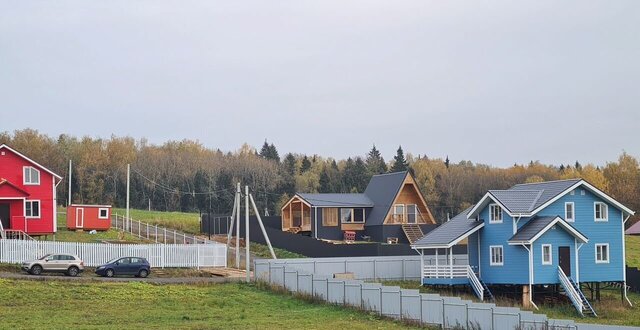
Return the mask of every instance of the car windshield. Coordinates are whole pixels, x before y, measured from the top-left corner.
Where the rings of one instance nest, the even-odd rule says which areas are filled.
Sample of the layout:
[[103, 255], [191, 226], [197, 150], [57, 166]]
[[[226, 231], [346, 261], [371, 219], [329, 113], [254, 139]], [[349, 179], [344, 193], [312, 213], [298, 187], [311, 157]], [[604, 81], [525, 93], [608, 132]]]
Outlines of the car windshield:
[[114, 258], [108, 261], [107, 264], [113, 263], [120, 259], [120, 257], [116, 257], [118, 258]]
[[43, 260], [48, 257], [52, 255], [51, 254], [47, 254], [39, 258], [37, 259], [39, 260]]

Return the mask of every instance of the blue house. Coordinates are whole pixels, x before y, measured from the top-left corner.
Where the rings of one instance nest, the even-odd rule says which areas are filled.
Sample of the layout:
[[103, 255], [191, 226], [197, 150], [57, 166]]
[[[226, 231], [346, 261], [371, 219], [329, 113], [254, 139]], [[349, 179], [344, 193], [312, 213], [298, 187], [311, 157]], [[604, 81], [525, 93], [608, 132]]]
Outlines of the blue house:
[[[411, 246], [423, 256], [423, 284], [455, 285], [459, 284], [470, 285], [480, 299], [493, 298], [491, 290], [521, 292], [524, 306], [535, 306], [534, 291], [560, 293], [567, 295], [581, 314], [596, 314], [583, 293], [583, 288], [599, 294], [600, 284], [618, 283], [622, 289], [622, 296], [626, 298], [625, 285], [626, 281], [625, 260], [624, 224], [634, 212], [584, 180], [566, 180], [516, 185], [506, 190], [490, 190], [474, 205], [426, 235]], [[451, 247], [462, 242], [467, 242], [468, 260], [463, 264], [455, 264]], [[436, 259], [425, 257], [435, 251]]]
[[413, 243], [422, 237], [423, 233], [435, 228], [435, 220], [412, 174], [407, 171], [386, 174], [374, 175], [363, 193], [296, 193], [281, 209], [282, 231], [307, 235], [319, 239], [338, 241], [348, 238], [356, 240], [368, 239], [372, 241], [382, 242]]

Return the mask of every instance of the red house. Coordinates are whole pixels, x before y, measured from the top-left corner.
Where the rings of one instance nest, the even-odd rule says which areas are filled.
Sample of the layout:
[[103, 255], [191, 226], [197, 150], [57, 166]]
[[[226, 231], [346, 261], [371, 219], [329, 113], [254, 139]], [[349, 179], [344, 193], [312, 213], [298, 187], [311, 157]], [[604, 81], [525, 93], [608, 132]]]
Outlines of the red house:
[[111, 205], [92, 205], [72, 204], [67, 207], [67, 228], [71, 230], [81, 229], [86, 230], [97, 230], [102, 231], [110, 229], [111, 219]]
[[57, 223], [56, 210], [56, 187], [63, 180], [60, 176], [17, 151], [2, 143], [0, 147], [0, 221], [4, 230], [12, 230], [23, 231], [32, 236], [52, 234], [56, 232]]

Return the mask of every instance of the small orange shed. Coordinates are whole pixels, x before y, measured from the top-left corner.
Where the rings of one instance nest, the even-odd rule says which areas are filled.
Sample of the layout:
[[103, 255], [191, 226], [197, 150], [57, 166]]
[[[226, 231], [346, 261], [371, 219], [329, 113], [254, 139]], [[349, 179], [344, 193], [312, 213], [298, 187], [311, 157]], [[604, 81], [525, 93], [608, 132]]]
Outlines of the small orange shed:
[[72, 204], [67, 207], [67, 228], [73, 230], [79, 229], [86, 230], [109, 230], [111, 223], [111, 205], [94, 205]]

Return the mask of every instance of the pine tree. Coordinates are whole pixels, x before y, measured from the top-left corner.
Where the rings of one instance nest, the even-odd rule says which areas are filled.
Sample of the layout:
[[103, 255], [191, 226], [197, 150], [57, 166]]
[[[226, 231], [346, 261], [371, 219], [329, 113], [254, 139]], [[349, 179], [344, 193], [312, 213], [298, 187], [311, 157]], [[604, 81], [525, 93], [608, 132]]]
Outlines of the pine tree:
[[295, 158], [292, 153], [288, 153], [285, 157], [283, 164], [284, 166], [285, 171], [288, 175], [294, 177], [297, 172], [297, 167]]
[[319, 180], [319, 187], [318, 191], [321, 193], [330, 193], [332, 192], [331, 179], [328, 172], [327, 168], [325, 167], [321, 173]]
[[268, 143], [266, 139], [258, 155], [263, 158], [276, 161], [276, 162], [280, 162], [280, 158], [277, 150], [274, 144], [268, 144]]
[[368, 184], [369, 178], [368, 171], [364, 161], [359, 157], [357, 157], [354, 163], [353, 172], [352, 171], [353, 179], [353, 186], [358, 193], [363, 192]]
[[577, 171], [581, 171], [582, 170], [582, 166], [577, 160], [575, 163], [575, 168]]
[[394, 162], [390, 170], [390, 172], [395, 172], [406, 171], [408, 168], [408, 164], [405, 158], [403, 150], [401, 146], [399, 146], [396, 156], [394, 158]]
[[350, 192], [355, 186], [354, 178], [355, 176], [354, 170], [355, 164], [352, 158], [350, 156], [345, 163], [344, 172], [343, 170], [342, 179], [342, 192]]
[[448, 169], [450, 164], [450, 161], [447, 154], [446, 158], [445, 163], [446, 168]]
[[372, 148], [369, 152], [366, 159], [366, 165], [367, 169], [371, 175], [381, 174], [387, 172], [387, 167], [383, 158], [378, 150], [374, 144]]
[[301, 164], [300, 173], [304, 173], [308, 171], [311, 167], [311, 163], [306, 155], [305, 155], [303, 159]]

